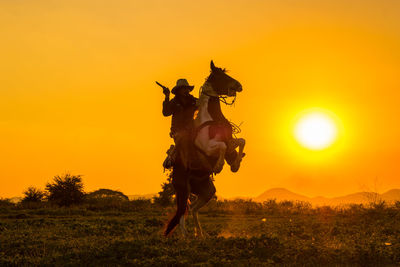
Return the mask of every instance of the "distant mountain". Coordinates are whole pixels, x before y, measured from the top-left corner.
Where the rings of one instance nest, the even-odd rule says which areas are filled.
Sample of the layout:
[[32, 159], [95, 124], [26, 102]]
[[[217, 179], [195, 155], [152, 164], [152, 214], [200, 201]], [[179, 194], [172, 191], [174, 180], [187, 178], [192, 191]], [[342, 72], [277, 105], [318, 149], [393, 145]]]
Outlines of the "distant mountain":
[[394, 189], [390, 190], [385, 193], [381, 194], [381, 197], [386, 201], [393, 201], [391, 202], [398, 200], [396, 201], [400, 200], [400, 189]]
[[22, 197], [13, 197], [8, 199], [10, 202], [15, 204], [21, 202], [22, 201]]
[[266, 191], [257, 197], [253, 199], [253, 200], [257, 202], [261, 202], [265, 201], [269, 199], [275, 199], [278, 201], [289, 200], [294, 201], [292, 200], [309, 201], [310, 198], [307, 197], [299, 194], [294, 193], [284, 188], [274, 188]]
[[244, 197], [238, 196], [227, 198], [223, 198], [225, 197], [219, 196], [217, 194], [217, 199], [222, 201], [225, 200], [241, 200], [248, 201], [253, 199], [250, 197]]
[[284, 188], [274, 188], [266, 191], [252, 200], [259, 202], [263, 202], [271, 199], [275, 199], [277, 201], [282, 201], [286, 200], [293, 201], [304, 201], [309, 202], [314, 205], [329, 205], [352, 204], [364, 204], [381, 200], [385, 201], [388, 203], [392, 203], [396, 201], [400, 201], [400, 189], [393, 189], [386, 192], [382, 194], [371, 192], [359, 192], [343, 196], [331, 198], [324, 197], [320, 196], [311, 198], [309, 197], [292, 192]]

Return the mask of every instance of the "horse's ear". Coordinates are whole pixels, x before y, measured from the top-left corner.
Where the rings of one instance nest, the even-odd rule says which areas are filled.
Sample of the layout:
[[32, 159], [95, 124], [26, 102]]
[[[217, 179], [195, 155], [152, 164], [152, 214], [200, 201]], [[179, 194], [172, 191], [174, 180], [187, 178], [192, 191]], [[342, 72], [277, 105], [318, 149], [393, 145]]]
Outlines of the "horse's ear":
[[214, 64], [213, 60], [211, 60], [210, 66], [212, 71], [216, 69], [215, 65]]

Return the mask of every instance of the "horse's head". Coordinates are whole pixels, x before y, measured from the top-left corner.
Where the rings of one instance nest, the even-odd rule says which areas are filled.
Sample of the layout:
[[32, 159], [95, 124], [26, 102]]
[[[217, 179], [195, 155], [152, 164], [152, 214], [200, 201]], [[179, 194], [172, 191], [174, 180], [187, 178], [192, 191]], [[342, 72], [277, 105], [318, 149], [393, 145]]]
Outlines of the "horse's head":
[[206, 82], [210, 84], [213, 90], [217, 95], [224, 96], [236, 96], [236, 92], [240, 92], [242, 91], [242, 87], [240, 83], [238, 81], [226, 74], [226, 70], [215, 66], [213, 61], [212, 60], [210, 65], [211, 69], [211, 73], [208, 78]]

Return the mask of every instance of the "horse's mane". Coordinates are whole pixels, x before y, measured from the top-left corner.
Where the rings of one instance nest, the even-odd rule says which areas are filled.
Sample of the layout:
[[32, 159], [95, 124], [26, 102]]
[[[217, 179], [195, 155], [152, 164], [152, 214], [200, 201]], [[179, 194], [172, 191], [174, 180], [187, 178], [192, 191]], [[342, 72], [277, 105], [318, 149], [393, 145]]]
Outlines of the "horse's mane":
[[[220, 99], [219, 97], [211, 97], [209, 98], [208, 107], [208, 112], [211, 116], [214, 121], [219, 122], [229, 122], [225, 117], [222, 112], [221, 110]], [[215, 77], [214, 75], [213, 77], [213, 73], [219, 71], [226, 74], [227, 70], [225, 68], [221, 68], [215, 67], [215, 69], [211, 71], [209, 75], [206, 79], [206, 82], [211, 83], [216, 82], [214, 81]]]
[[[212, 73], [213, 75], [213, 70], [211, 70], [210, 73], [205, 79], [206, 82], [209, 82], [211, 78]], [[229, 71], [225, 68], [220, 68], [216, 67], [216, 69], [217, 69], [223, 72], [223, 73], [227, 73]]]

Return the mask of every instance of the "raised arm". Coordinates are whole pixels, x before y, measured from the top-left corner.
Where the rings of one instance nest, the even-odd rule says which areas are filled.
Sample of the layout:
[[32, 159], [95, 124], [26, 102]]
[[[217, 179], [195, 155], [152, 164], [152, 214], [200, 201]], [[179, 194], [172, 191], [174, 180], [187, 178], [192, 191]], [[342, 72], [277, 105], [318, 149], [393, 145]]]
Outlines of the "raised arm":
[[164, 116], [169, 116], [173, 114], [174, 110], [174, 102], [176, 102], [172, 99], [173, 100], [169, 100], [169, 95], [170, 94], [166, 95], [164, 100], [163, 103], [163, 107], [162, 112]]
[[173, 114], [173, 103], [172, 99], [171, 101], [169, 100], [170, 92], [169, 88], [168, 88], [165, 86], [156, 81], [156, 84], [163, 88], [163, 93], [165, 96], [165, 98], [163, 102], [163, 107], [162, 112], [164, 116], [169, 116]]

